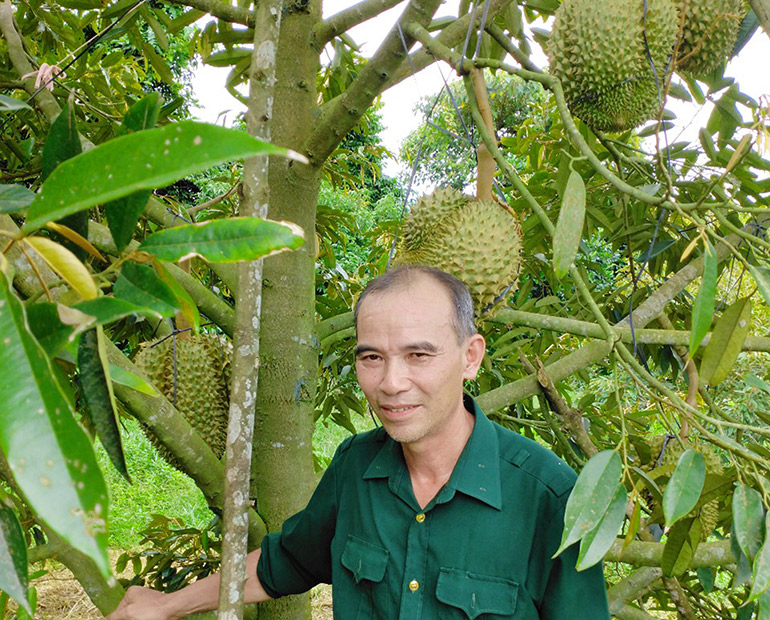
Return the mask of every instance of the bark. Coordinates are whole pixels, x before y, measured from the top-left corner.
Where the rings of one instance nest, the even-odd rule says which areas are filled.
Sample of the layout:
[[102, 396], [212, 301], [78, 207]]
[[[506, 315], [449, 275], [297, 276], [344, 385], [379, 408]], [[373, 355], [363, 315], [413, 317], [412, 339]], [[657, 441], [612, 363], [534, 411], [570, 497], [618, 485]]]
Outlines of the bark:
[[172, 3], [186, 6], [203, 11], [225, 22], [236, 23], [242, 24], [250, 27], [254, 27], [255, 21], [254, 13], [241, 6], [234, 6], [226, 2], [218, 0], [167, 0]]
[[[664, 544], [655, 542], [631, 541], [624, 550], [623, 541], [617, 540], [612, 546], [605, 557], [606, 561], [627, 563], [636, 566], [661, 567]], [[729, 539], [724, 541], [706, 542], [699, 545], [690, 564], [690, 568], [699, 568], [725, 566], [736, 563], [731, 551]]]
[[628, 606], [628, 603], [641, 597], [649, 588], [653, 584], [662, 577], [662, 570], [659, 568], [643, 567], [633, 572], [608, 590], [608, 599], [611, 613], [619, 617], [624, 617], [620, 615]]
[[123, 588], [113, 577], [108, 581], [103, 577], [94, 562], [84, 554], [68, 545], [53, 532], [49, 528], [45, 528], [46, 535], [54, 551], [53, 557], [67, 567], [75, 576], [95, 606], [105, 615], [112, 612], [119, 604], [125, 593]]
[[[297, 251], [272, 256], [264, 261], [263, 273], [259, 384], [256, 408], [252, 466], [252, 495], [257, 501], [257, 509], [271, 532], [279, 531], [285, 519], [305, 506], [314, 485], [311, 453], [317, 356], [312, 337], [314, 310], [315, 211], [319, 181], [318, 170], [281, 158], [273, 158], [269, 166], [269, 214], [272, 219], [293, 221], [306, 231], [306, 244]], [[272, 142], [300, 151], [315, 122], [317, 53], [312, 42], [312, 28], [320, 19], [320, 2], [293, 3], [283, 14], [277, 55], [274, 109], [281, 110], [272, 121]], [[260, 619], [292, 620], [310, 618], [309, 598], [305, 595], [285, 598], [260, 606]]]
[[[243, 617], [248, 528], [247, 516], [250, 485], [251, 455], [254, 425], [254, 406], [257, 399], [261, 317], [263, 260], [238, 264], [236, 315], [234, 342], [233, 371], [226, 456], [224, 517], [223, 522], [223, 557], [220, 586], [218, 620], [238, 620]], [[248, 133], [261, 140], [270, 143], [273, 113], [276, 55], [280, 32], [283, 2], [279, 0], [264, 0], [256, 5], [256, 23], [251, 64], [249, 107], [247, 113]], [[267, 156], [247, 159], [244, 164], [243, 185], [244, 197], [240, 205], [240, 216], [265, 218], [268, 212], [269, 190], [269, 160]]]

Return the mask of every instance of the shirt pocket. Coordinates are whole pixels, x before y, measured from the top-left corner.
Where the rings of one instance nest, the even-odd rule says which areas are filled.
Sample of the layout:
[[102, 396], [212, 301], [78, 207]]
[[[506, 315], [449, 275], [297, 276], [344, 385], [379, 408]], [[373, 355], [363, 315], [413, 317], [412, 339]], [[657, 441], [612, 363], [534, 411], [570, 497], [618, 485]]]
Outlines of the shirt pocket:
[[[518, 583], [507, 579], [482, 575], [461, 570], [441, 567], [437, 583], [436, 596], [439, 602], [454, 609], [456, 613], [452, 618], [466, 618], [473, 620], [479, 618], [500, 619], [504, 618], [513, 619], [517, 604], [518, 592]], [[446, 614], [443, 607], [441, 617], [449, 619], [449, 610]]]
[[344, 568], [351, 573], [353, 580], [351, 596], [342, 604], [347, 606], [344, 618], [355, 618], [355, 620], [368, 620], [376, 618], [390, 618], [389, 609], [389, 602], [386, 590], [385, 576], [390, 553], [384, 548], [352, 535], [348, 535], [340, 560]]

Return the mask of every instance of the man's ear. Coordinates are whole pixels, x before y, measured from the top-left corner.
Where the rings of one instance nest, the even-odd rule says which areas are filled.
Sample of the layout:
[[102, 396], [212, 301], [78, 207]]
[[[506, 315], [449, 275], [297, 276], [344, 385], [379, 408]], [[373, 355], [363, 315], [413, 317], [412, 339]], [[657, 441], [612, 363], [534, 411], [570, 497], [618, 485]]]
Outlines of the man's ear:
[[482, 335], [477, 333], [469, 337], [465, 344], [465, 368], [463, 378], [469, 380], [475, 379], [485, 353], [486, 344]]

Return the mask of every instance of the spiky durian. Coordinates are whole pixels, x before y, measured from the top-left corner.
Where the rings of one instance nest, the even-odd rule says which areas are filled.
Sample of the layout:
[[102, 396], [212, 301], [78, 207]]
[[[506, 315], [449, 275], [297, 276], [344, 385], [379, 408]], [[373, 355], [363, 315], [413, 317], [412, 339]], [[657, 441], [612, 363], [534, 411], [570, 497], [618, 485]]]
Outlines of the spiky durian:
[[679, 43], [677, 58], [677, 70], [699, 77], [707, 75], [717, 69], [729, 56], [736, 42], [741, 22], [746, 13], [743, 0], [678, 0], [683, 19], [682, 37]]
[[[134, 363], [176, 407], [207, 443], [217, 457], [221, 457], [225, 451], [229, 408], [230, 345], [209, 333], [182, 338], [169, 338], [157, 343], [145, 343], [135, 358]], [[148, 436], [164, 458], [175, 466], [175, 459], [157, 440], [151, 432], [147, 431]]]
[[471, 197], [453, 190], [440, 189], [418, 201], [404, 221], [396, 260], [396, 264], [424, 264], [438, 268], [458, 278], [468, 286], [477, 308], [484, 309], [509, 287], [513, 289], [518, 279], [522, 235], [519, 220], [508, 208], [493, 201], [476, 201]]
[[674, 0], [648, 0], [646, 14], [644, 0], [564, 0], [557, 12], [548, 47], [551, 74], [560, 79], [570, 111], [595, 130], [617, 132], [633, 128], [656, 115], [662, 103], [660, 96], [671, 69], [670, 61], [679, 26], [677, 7]]
[[[664, 435], [653, 437], [650, 443], [651, 452], [653, 459], [647, 470], [652, 471], [660, 467], [672, 466], [675, 468], [683, 452], [688, 449], [692, 449], [701, 454], [704, 458], [707, 474], [723, 474], [724, 468], [720, 456], [712, 445], [693, 438], [683, 443], [675, 439], [669, 439], [666, 443]], [[719, 500], [714, 500], [704, 505], [699, 509], [694, 509], [687, 517], [699, 517], [702, 524], [701, 539], [705, 541], [717, 525], [719, 517]]]

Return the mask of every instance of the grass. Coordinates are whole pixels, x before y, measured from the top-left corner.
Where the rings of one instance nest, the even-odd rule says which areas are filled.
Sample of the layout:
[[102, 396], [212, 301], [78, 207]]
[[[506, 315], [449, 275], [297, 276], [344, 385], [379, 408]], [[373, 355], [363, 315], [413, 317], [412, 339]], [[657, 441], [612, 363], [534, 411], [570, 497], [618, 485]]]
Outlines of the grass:
[[[179, 519], [188, 527], [203, 528], [210, 522], [213, 516], [202, 493], [191, 479], [168, 464], [149, 441], [135, 420], [130, 419], [125, 422], [122, 434], [127, 467], [133, 483], [129, 484], [113, 467], [101, 445], [97, 441], [97, 457], [104, 472], [110, 495], [110, 547], [120, 549], [134, 549], [140, 546], [142, 538], [141, 533], [149, 524], [153, 514], [160, 514]], [[338, 445], [351, 433], [330, 421], [326, 423], [320, 421], [316, 424], [313, 441], [315, 451], [322, 457], [330, 460]], [[374, 427], [370, 419], [356, 418], [354, 423], [359, 432]]]

